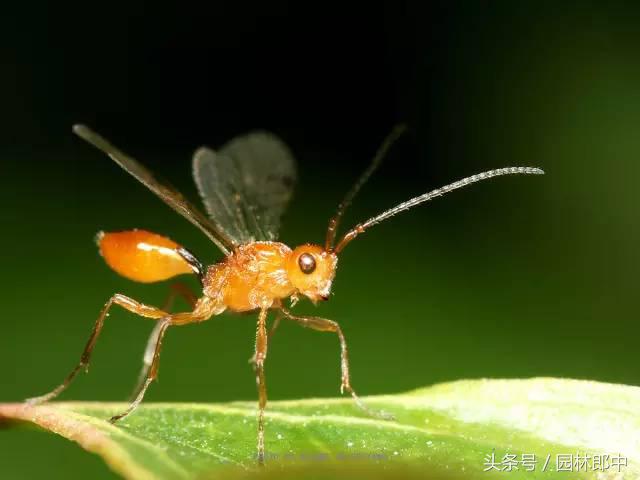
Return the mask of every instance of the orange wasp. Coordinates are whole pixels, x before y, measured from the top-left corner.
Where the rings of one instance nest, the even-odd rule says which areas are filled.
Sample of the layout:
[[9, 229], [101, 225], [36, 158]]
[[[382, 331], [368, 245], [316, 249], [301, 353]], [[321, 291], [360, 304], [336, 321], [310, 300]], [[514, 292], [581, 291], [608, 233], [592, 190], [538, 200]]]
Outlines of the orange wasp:
[[396, 127], [381, 145], [372, 162], [340, 203], [335, 216], [330, 219], [324, 245], [304, 244], [293, 249], [276, 240], [281, 217], [290, 199], [296, 178], [295, 161], [287, 146], [274, 135], [264, 132], [253, 132], [232, 140], [216, 152], [204, 147], [197, 150], [193, 159], [193, 176], [207, 211], [208, 217], [190, 203], [176, 190], [158, 181], [150, 171], [84, 125], [74, 125], [73, 132], [102, 151], [175, 210], [205, 233], [225, 256], [220, 262], [206, 267], [188, 250], [166, 237], [142, 230], [98, 234], [97, 241], [101, 254], [109, 266], [122, 276], [138, 282], [157, 282], [187, 273], [198, 275], [203, 293], [198, 297], [182, 292], [192, 305], [192, 311], [174, 313], [141, 303], [123, 294], [114, 294], [101, 310], [78, 364], [58, 387], [47, 394], [27, 400], [32, 403], [41, 403], [52, 399], [65, 390], [80, 371], [88, 368], [92, 352], [111, 306], [117, 305], [140, 316], [156, 320], [157, 324], [148, 341], [138, 387], [128, 408], [109, 420], [114, 423], [132, 413], [142, 401], [148, 387], [157, 376], [162, 342], [168, 327], [204, 321], [225, 311], [258, 313], [255, 353], [251, 360], [255, 369], [259, 398], [257, 444], [258, 462], [264, 463], [264, 416], [267, 399], [264, 365], [268, 347], [267, 316], [271, 309], [277, 314], [271, 333], [284, 317], [310, 329], [337, 334], [341, 349], [341, 392], [347, 391], [359, 407], [369, 414], [390, 418], [387, 413], [370, 411], [359, 399], [350, 382], [347, 343], [338, 322], [318, 317], [294, 315], [283, 303], [288, 297], [294, 305], [303, 296], [315, 303], [329, 298], [340, 252], [352, 241], [371, 227], [397, 214], [454, 190], [485, 179], [508, 174], [544, 174], [540, 168], [513, 167], [491, 170], [468, 177], [411, 199], [358, 224], [336, 241], [338, 226], [345, 211], [370, 176], [378, 167], [389, 148], [405, 129], [403, 125]]

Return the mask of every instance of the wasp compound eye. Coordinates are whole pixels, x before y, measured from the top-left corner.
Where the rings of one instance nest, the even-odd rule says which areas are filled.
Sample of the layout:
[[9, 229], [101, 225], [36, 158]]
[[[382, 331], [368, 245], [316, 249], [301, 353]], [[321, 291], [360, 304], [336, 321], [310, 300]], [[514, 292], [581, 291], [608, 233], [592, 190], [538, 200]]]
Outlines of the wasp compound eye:
[[303, 253], [298, 260], [298, 264], [302, 272], [306, 274], [310, 274], [315, 271], [316, 267], [316, 263], [315, 259], [312, 254], [307, 253]]

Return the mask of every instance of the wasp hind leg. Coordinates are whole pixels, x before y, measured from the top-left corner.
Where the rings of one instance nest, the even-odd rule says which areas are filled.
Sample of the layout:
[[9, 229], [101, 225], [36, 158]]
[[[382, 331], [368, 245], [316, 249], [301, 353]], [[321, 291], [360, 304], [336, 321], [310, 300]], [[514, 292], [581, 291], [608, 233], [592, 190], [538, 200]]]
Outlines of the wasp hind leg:
[[323, 332], [331, 332], [336, 333], [339, 339], [341, 350], [341, 385], [340, 390], [342, 394], [346, 390], [351, 396], [356, 404], [363, 412], [372, 417], [387, 420], [395, 420], [392, 414], [382, 411], [373, 410], [366, 405], [359, 397], [351, 385], [349, 369], [348, 352], [346, 341], [340, 326], [335, 321], [319, 317], [311, 316], [296, 316], [282, 306], [281, 311], [285, 317], [298, 323], [304, 327]]
[[153, 344], [150, 342], [146, 349], [153, 345], [153, 353], [152, 360], [147, 370], [145, 367], [145, 377], [138, 388], [132, 401], [127, 409], [123, 412], [110, 418], [110, 423], [114, 423], [126, 417], [136, 409], [142, 401], [147, 390], [150, 385], [157, 376], [159, 365], [159, 360], [162, 342], [165, 333], [167, 329], [171, 324], [171, 316], [160, 320], [153, 332], [151, 340], [155, 340]]
[[192, 312], [169, 314], [160, 320], [153, 333], [151, 339], [155, 342], [150, 342], [147, 348], [148, 352], [153, 344], [153, 356], [148, 369], [145, 368], [145, 378], [138, 389], [133, 400], [125, 411], [110, 418], [110, 423], [115, 423], [131, 414], [139, 405], [142, 401], [147, 390], [151, 383], [157, 378], [161, 348], [164, 336], [168, 327], [172, 326], [204, 321], [212, 315], [212, 312], [208, 310], [207, 304], [202, 308], [197, 308]]
[[[162, 325], [162, 322], [157, 322], [150, 335], [145, 350], [143, 357], [143, 365], [139, 374], [136, 385], [129, 398], [129, 402], [135, 400], [143, 387], [153, 360], [156, 346]], [[176, 297], [181, 296], [189, 305], [191, 309], [195, 309], [197, 301], [197, 297], [187, 285], [180, 282], [176, 282], [170, 286], [170, 292], [162, 308], [162, 311], [169, 312]]]
[[89, 366], [92, 353], [109, 311], [114, 304], [140, 316], [153, 319], [160, 319], [169, 315], [162, 310], [155, 307], [145, 305], [131, 298], [121, 294], [115, 294], [109, 300], [102, 309], [95, 323], [91, 334], [84, 349], [79, 363], [67, 376], [61, 384], [50, 392], [44, 395], [27, 399], [26, 402], [30, 404], [38, 404], [46, 402], [55, 398], [68, 387], [80, 371], [84, 370], [88, 371]]

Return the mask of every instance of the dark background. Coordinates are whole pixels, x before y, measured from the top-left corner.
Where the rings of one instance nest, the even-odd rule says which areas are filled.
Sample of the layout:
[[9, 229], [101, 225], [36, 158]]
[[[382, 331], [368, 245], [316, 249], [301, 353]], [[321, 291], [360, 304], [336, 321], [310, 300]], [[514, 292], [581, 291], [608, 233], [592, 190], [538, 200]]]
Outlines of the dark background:
[[[0, 32], [0, 207], [2, 214], [2, 313], [0, 341], [0, 401], [18, 401], [56, 386], [77, 360], [100, 307], [114, 291], [149, 303], [162, 304], [167, 285], [138, 285], [118, 277], [103, 264], [92, 240], [95, 231], [140, 227], [166, 234], [211, 262], [221, 257], [205, 237], [102, 155], [70, 134], [71, 124], [84, 121], [195, 198], [189, 170], [191, 153], [201, 144], [216, 146], [253, 127], [275, 131], [291, 146], [300, 164], [300, 185], [283, 225], [282, 240], [289, 244], [323, 240], [326, 223], [339, 200], [395, 122], [406, 121], [411, 129], [350, 211], [345, 227], [421, 192], [483, 170], [510, 165], [543, 166], [547, 176], [501, 178], [465, 189], [380, 225], [352, 244], [342, 255], [332, 301], [315, 308], [307, 303], [296, 308], [341, 321], [351, 349], [353, 384], [363, 394], [390, 393], [461, 378], [555, 376], [639, 384], [637, 296], [640, 117], [640, 8], [632, 2], [393, 2], [362, 5], [273, 1], [265, 2], [208, 2], [204, 7], [184, 2], [168, 7], [142, 2], [72, 5], [24, 3], [3, 8]], [[148, 401], [223, 401], [256, 398], [250, 365], [255, 324], [253, 317], [223, 315], [205, 323], [168, 332], [159, 380], [149, 391]], [[267, 374], [271, 399], [337, 395], [340, 382], [337, 339], [285, 324], [271, 343]], [[61, 399], [124, 400], [135, 380], [151, 322], [114, 310], [98, 343], [90, 376], [82, 376]], [[55, 437], [28, 430], [0, 432], [2, 478], [109, 478], [113, 476], [96, 458]]]

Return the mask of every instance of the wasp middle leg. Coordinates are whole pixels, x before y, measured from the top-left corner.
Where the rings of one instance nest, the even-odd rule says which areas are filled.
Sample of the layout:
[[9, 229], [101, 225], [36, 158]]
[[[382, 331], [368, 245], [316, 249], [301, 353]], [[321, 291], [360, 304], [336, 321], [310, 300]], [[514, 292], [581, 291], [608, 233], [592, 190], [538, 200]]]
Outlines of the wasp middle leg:
[[258, 429], [257, 449], [258, 457], [258, 463], [263, 466], [265, 457], [264, 446], [264, 415], [267, 402], [267, 397], [266, 382], [264, 370], [264, 362], [267, 356], [268, 340], [268, 336], [266, 328], [266, 322], [268, 311], [267, 307], [260, 310], [257, 326], [255, 348], [255, 358], [256, 380], [259, 396]]
[[[283, 317], [282, 311], [278, 310], [276, 312], [276, 316], [273, 322], [271, 327], [268, 331], [267, 336], [268, 341], [271, 340]], [[255, 371], [256, 367], [256, 352], [252, 356], [248, 361], [252, 366]]]

